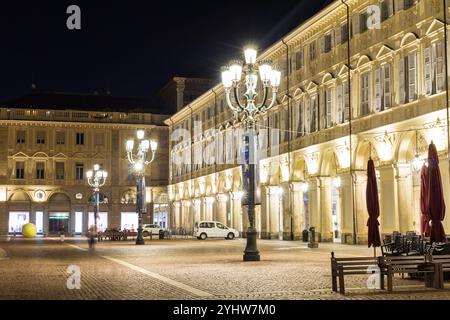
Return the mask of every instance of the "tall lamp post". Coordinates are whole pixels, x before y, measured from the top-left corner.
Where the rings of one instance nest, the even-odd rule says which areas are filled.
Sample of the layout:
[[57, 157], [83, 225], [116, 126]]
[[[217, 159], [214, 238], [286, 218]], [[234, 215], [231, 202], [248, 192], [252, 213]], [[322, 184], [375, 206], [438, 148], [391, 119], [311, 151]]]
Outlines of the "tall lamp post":
[[[129, 162], [133, 167], [134, 173], [136, 177], [136, 186], [138, 222], [138, 234], [136, 240], [136, 245], [144, 245], [145, 243], [143, 236], [142, 215], [147, 213], [146, 198], [145, 167], [154, 161], [157, 148], [157, 143], [156, 141], [144, 139], [145, 135], [145, 130], [138, 130], [137, 132], [138, 146], [136, 155], [134, 152], [135, 140], [128, 140], [126, 144], [127, 156]], [[151, 159], [147, 160], [149, 149], [151, 152]]]
[[[244, 252], [243, 261], [260, 261], [260, 257], [256, 242], [257, 234], [255, 226], [255, 179], [258, 173], [256, 168], [257, 162], [256, 145], [257, 130], [256, 125], [258, 116], [265, 113], [277, 104], [276, 103], [278, 90], [281, 79], [281, 72], [272, 68], [271, 62], [267, 61], [261, 63], [257, 63], [257, 50], [250, 48], [244, 51], [245, 61], [245, 65], [240, 61], [232, 61], [229, 66], [222, 69], [222, 82], [225, 89], [227, 104], [236, 116], [240, 114], [244, 115], [243, 121], [246, 126], [247, 133], [244, 137], [244, 142], [245, 164], [247, 167], [247, 177], [243, 177], [248, 179], [248, 190], [246, 190], [246, 202], [248, 209], [249, 226], [247, 232], [247, 244]], [[260, 103], [255, 102], [258, 96], [258, 79], [262, 82], [263, 96]], [[245, 75], [244, 81], [245, 89], [244, 98], [244, 102], [241, 102], [240, 91], [242, 75]], [[272, 92], [272, 96], [270, 104], [268, 104], [270, 88]]]
[[94, 165], [92, 170], [88, 171], [86, 174], [89, 186], [93, 187], [94, 205], [94, 234], [97, 234], [98, 228], [97, 230], [97, 225], [99, 210], [99, 205], [100, 201], [99, 198], [99, 194], [100, 188], [104, 186], [106, 182], [108, 175], [107, 171], [101, 169], [99, 164]]

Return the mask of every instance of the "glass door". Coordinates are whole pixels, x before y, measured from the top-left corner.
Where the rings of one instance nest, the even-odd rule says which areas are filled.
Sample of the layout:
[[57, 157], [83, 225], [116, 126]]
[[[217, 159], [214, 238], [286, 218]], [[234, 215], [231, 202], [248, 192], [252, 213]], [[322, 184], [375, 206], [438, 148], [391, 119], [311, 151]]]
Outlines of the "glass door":
[[37, 234], [43, 235], [43, 212], [41, 211], [36, 211], [36, 224]]

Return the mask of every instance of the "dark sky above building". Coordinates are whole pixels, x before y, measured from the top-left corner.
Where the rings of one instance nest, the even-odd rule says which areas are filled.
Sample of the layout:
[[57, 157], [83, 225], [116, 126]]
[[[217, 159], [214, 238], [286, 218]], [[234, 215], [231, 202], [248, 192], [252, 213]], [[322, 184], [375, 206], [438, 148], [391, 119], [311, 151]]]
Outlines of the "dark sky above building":
[[[187, 0], [141, 1], [57, 0], [23, 1], [17, 0], [7, 5], [3, 2], [0, 12], [0, 101], [30, 93], [32, 83], [40, 90], [51, 91], [82, 92], [109, 91], [116, 96], [152, 97], [173, 75], [188, 76], [215, 77], [219, 79], [220, 67], [232, 58], [240, 56], [242, 47], [251, 42], [265, 49], [323, 7], [329, 0], [284, 0], [278, 1], [256, 0]], [[67, 30], [66, 21], [69, 16], [66, 12], [67, 7], [73, 3], [81, 7], [81, 31]]]

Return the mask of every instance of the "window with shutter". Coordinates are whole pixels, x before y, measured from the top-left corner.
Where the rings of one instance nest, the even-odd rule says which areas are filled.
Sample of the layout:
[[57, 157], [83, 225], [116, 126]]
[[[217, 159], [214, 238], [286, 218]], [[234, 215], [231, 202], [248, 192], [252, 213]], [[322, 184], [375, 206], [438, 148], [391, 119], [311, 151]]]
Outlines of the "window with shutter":
[[25, 177], [25, 162], [21, 161], [17, 162], [16, 163], [16, 179], [24, 179]]
[[309, 48], [309, 55], [310, 61], [314, 61], [316, 58], [316, 41], [314, 41], [310, 43]]
[[328, 88], [325, 93], [326, 97], [326, 128], [331, 128], [332, 126], [332, 116], [333, 100], [333, 96], [332, 89], [330, 88]]
[[432, 63], [431, 48], [429, 47], [424, 49], [424, 59], [425, 79], [425, 91], [426, 95], [431, 95], [433, 91], [432, 88]]
[[56, 162], [55, 169], [56, 174], [55, 176], [56, 180], [64, 180], [64, 162]]
[[16, 143], [19, 144], [25, 144], [25, 142], [26, 132], [23, 130], [18, 130], [16, 133]]
[[349, 85], [348, 81], [345, 81], [344, 83], [343, 81], [344, 100], [344, 121], [347, 122], [350, 120], [350, 98]]
[[335, 27], [334, 34], [334, 38], [335, 46], [339, 46], [338, 45], [342, 44], [342, 33], [341, 26], [340, 26], [336, 28]]
[[318, 97], [319, 96], [315, 95], [311, 97], [310, 106], [310, 133], [316, 132], [318, 129]]
[[369, 73], [367, 73], [361, 76], [361, 115], [364, 116], [369, 114], [370, 113], [369, 102]]
[[438, 42], [433, 45], [435, 54], [436, 76], [436, 93], [439, 93], [445, 91], [445, 71], [444, 50], [444, 43], [442, 42]]
[[391, 17], [393, 14], [393, 0], [382, 0], [381, 3], [381, 21], [384, 21]]
[[340, 83], [337, 88], [337, 98], [338, 102], [337, 111], [337, 115], [336, 120], [337, 118], [337, 123], [339, 124], [343, 123], [343, 87], [342, 83]]
[[302, 136], [304, 136], [305, 132], [304, 119], [304, 104], [303, 100], [301, 100], [298, 107], [298, 114], [297, 131], [297, 137]]
[[417, 57], [416, 53], [413, 53], [408, 56], [408, 71], [409, 69], [408, 76], [409, 80], [408, 101], [411, 102], [417, 100], [417, 63], [416, 59]]
[[349, 39], [349, 34], [348, 23], [346, 23], [341, 26], [341, 43], [346, 43]]
[[305, 133], [310, 133], [311, 123], [311, 116], [310, 118], [311, 112], [311, 99], [306, 99], [305, 104]]
[[374, 106], [375, 112], [380, 112], [382, 109], [382, 92], [381, 73], [381, 68], [376, 69], [374, 74], [375, 80], [375, 104]]
[[360, 14], [359, 19], [360, 17], [360, 25], [359, 27], [360, 33], [363, 33], [367, 31], [368, 29], [368, 22], [370, 17], [368, 12], [366, 10], [361, 13]]
[[320, 93], [319, 100], [319, 129], [323, 129], [326, 128], [326, 91], [324, 90]]
[[353, 16], [353, 20], [352, 35], [353, 36], [360, 33], [360, 24], [361, 18], [359, 14], [355, 14], [357, 15]]
[[406, 77], [405, 66], [407, 59], [408, 58], [401, 58], [399, 62], [399, 100], [400, 104], [404, 104], [406, 101], [406, 87], [405, 89]]
[[45, 163], [43, 162], [37, 162], [36, 165], [36, 179], [40, 180], [45, 179]]
[[303, 48], [301, 48], [296, 54], [296, 70], [300, 70], [304, 65]]
[[384, 81], [383, 85], [384, 97], [384, 107], [383, 105], [384, 110], [391, 108], [392, 103], [391, 92], [391, 69], [390, 64], [387, 64], [383, 66]]
[[325, 48], [326, 36], [324, 36], [320, 38], [320, 53], [324, 53], [327, 51], [325, 51], [326, 49]]

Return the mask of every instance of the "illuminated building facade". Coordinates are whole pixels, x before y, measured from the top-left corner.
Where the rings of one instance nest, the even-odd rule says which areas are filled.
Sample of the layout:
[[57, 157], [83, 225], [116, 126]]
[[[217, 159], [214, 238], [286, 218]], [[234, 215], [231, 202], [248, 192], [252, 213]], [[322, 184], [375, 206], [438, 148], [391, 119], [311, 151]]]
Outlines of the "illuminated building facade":
[[[23, 223], [31, 222], [37, 225], [38, 232], [47, 235], [57, 234], [61, 231], [67, 234], [85, 234], [89, 226], [94, 224], [94, 211], [91, 199], [92, 190], [87, 183], [86, 172], [92, 169], [94, 164], [98, 164], [109, 173], [106, 185], [101, 189], [98, 229], [112, 228], [137, 229], [136, 192], [134, 178], [128, 166], [125, 142], [136, 135], [136, 130], [144, 129], [147, 137], [158, 141], [157, 161], [147, 168], [147, 198], [149, 213], [144, 219], [144, 223], [157, 223], [167, 227], [168, 219], [167, 175], [168, 159], [168, 128], [163, 122], [168, 116], [158, 114], [146, 109], [144, 101], [116, 98], [109, 96], [35, 93], [0, 106], [0, 140], [2, 144], [0, 151], [0, 234], [20, 233]], [[141, 111], [130, 110], [130, 106], [141, 109]]]
[[[300, 239], [304, 229], [315, 227], [321, 241], [344, 243], [367, 242], [366, 171], [369, 156], [376, 162], [381, 213], [380, 226], [382, 234], [420, 230], [420, 179], [418, 169], [426, 157], [428, 144], [433, 140], [438, 149], [446, 203], [450, 204], [448, 143], [448, 99], [446, 43], [443, 1], [435, 0], [349, 0], [335, 1], [261, 54], [259, 60], [271, 60], [282, 71], [283, 77], [280, 89], [278, 106], [259, 119], [259, 132], [270, 138], [260, 140], [260, 186], [261, 204], [257, 207], [256, 224], [260, 237], [267, 239]], [[240, 125], [225, 104], [223, 85], [216, 85], [165, 122], [170, 128], [170, 155], [171, 159], [169, 192], [172, 225], [189, 229], [199, 220], [216, 220], [241, 231], [247, 230], [247, 219], [240, 202], [243, 195], [241, 169], [239, 165], [239, 137], [235, 134]], [[445, 218], [444, 228], [450, 231], [450, 218]]]

